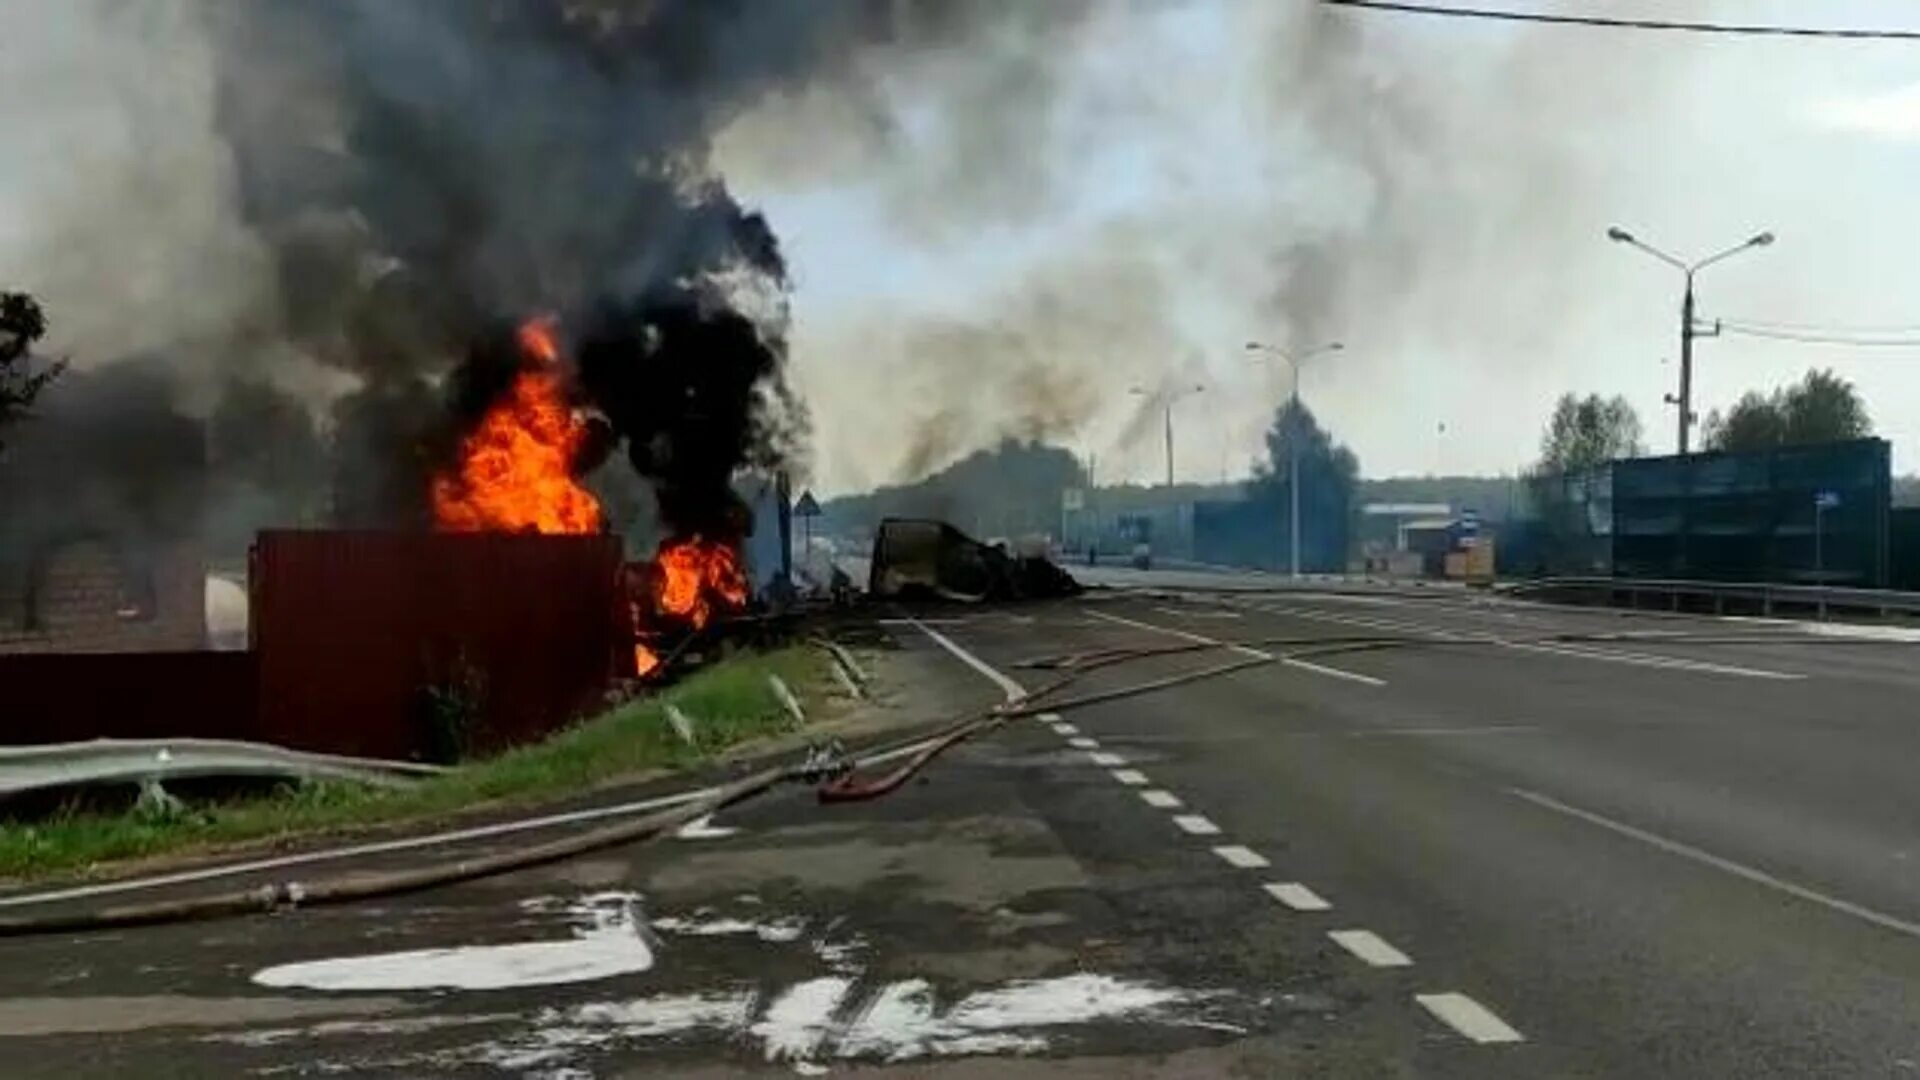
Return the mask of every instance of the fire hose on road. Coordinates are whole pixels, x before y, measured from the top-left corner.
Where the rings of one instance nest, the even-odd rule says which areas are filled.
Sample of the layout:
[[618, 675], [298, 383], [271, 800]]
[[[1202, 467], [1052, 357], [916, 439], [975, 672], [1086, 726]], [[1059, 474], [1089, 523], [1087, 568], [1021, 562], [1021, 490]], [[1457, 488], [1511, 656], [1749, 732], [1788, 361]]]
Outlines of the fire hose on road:
[[[654, 839], [788, 783], [814, 784], [820, 802], [832, 804], [879, 798], [896, 791], [951, 747], [1029, 715], [1070, 711], [1304, 657], [1391, 648], [1465, 646], [1493, 643], [1552, 644], [1639, 641], [1690, 644], [1741, 644], [1779, 641], [1768, 635], [1716, 634], [1699, 635], [1549, 634], [1514, 639], [1485, 634], [1409, 633], [1195, 642], [1038, 658], [1023, 666], [1066, 672], [1044, 685], [1018, 694], [1002, 705], [971, 714], [933, 733], [851, 756], [813, 754], [804, 763], [766, 768], [630, 820], [571, 836], [481, 856], [374, 874], [345, 874], [310, 882], [292, 880], [194, 897], [0, 918], [0, 938], [86, 931], [281, 911], [304, 906], [330, 905], [411, 892], [518, 871], [608, 848]], [[1058, 697], [1088, 672], [1138, 660], [1223, 650], [1245, 653], [1240, 659], [1069, 697]], [[857, 770], [897, 761], [901, 764], [878, 776], [862, 779]], [[1825, 644], [1853, 644], [1849, 638], [1808, 639]]]

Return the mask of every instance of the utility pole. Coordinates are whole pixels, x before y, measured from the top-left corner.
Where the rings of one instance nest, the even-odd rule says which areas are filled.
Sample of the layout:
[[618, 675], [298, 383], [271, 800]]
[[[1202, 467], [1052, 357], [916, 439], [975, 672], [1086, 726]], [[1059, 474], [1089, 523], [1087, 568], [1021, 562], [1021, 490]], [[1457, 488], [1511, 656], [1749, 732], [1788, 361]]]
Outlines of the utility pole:
[[1289, 462], [1290, 577], [1297, 579], [1301, 576], [1300, 550], [1301, 546], [1299, 446], [1299, 383], [1300, 369], [1305, 360], [1318, 353], [1340, 351], [1344, 346], [1337, 341], [1294, 355], [1278, 347], [1250, 341], [1246, 343], [1246, 350], [1272, 354], [1288, 361], [1291, 374], [1291, 388], [1286, 416], [1289, 429], [1286, 434]]
[[1691, 404], [1692, 350], [1695, 321], [1695, 295], [1693, 287], [1694, 272], [1690, 269], [1686, 272], [1681, 318], [1681, 352], [1678, 397], [1671, 400], [1678, 408], [1676, 445], [1681, 456], [1689, 453], [1690, 430], [1692, 419]]
[[[1678, 408], [1676, 446], [1680, 455], [1689, 453], [1691, 427], [1694, 417], [1691, 405], [1693, 339], [1701, 334], [1696, 321], [1694, 281], [1697, 272], [1709, 265], [1743, 251], [1772, 244], [1775, 239], [1773, 232], [1763, 231], [1739, 244], [1703, 259], [1688, 263], [1640, 240], [1622, 228], [1615, 226], [1608, 229], [1606, 235], [1612, 241], [1628, 244], [1681, 271], [1684, 276], [1684, 289], [1681, 310], [1681, 350], [1678, 394], [1666, 396], [1666, 401]], [[1718, 332], [1717, 327], [1703, 336], [1715, 336]]]
[[[1165, 452], [1165, 485], [1170, 488], [1173, 484], [1174, 478], [1172, 407], [1182, 398], [1190, 394], [1205, 391], [1204, 384], [1195, 384], [1164, 392], [1163, 402]], [[1136, 396], [1151, 397], [1153, 393], [1139, 386], [1129, 388], [1129, 393]]]
[[1172, 399], [1170, 397], [1165, 404], [1164, 414], [1165, 422], [1165, 456], [1166, 460], [1165, 485], [1170, 488], [1173, 484], [1173, 432], [1171, 420]]

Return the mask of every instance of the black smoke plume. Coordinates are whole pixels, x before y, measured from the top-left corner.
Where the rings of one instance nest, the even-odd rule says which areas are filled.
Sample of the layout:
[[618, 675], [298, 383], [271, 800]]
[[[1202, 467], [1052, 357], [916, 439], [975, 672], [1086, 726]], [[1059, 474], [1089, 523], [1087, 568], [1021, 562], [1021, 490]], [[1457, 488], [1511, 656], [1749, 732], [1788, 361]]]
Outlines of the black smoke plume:
[[[310, 355], [358, 376], [362, 387], [335, 404], [335, 512], [347, 521], [413, 525], [419, 520], [430, 476], [512, 378], [511, 324], [533, 315], [556, 314], [578, 365], [582, 403], [607, 423], [597, 454], [622, 441], [631, 464], [653, 483], [661, 517], [673, 530], [715, 532], [731, 520], [730, 477], [743, 464], [777, 465], [800, 444], [802, 413], [784, 380], [784, 268], [772, 229], [701, 168], [709, 129], [758, 91], [809, 69], [843, 6], [647, 3], [308, 0], [236, 6], [224, 12], [221, 128], [234, 148], [246, 217], [273, 250], [287, 334]], [[438, 387], [439, 408], [415, 412], [429, 387]], [[748, 36], [782, 27], [807, 32], [785, 39]]]

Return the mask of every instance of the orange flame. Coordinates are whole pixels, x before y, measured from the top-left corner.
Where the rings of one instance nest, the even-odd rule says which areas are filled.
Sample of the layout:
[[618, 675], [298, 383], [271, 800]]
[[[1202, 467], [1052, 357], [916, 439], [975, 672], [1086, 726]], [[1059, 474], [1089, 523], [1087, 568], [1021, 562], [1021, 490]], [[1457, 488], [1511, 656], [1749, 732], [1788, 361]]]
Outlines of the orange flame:
[[656, 673], [664, 661], [645, 641], [655, 638], [654, 620], [659, 616], [692, 630], [704, 628], [717, 611], [745, 607], [750, 589], [738, 551], [730, 545], [709, 541], [697, 536], [662, 544], [648, 570], [628, 580], [628, 614], [636, 640], [634, 646], [635, 676], [645, 678]]
[[729, 545], [707, 541], [697, 535], [684, 540], [664, 544], [655, 556], [660, 575], [656, 604], [659, 610], [688, 623], [695, 629], [703, 628], [712, 616], [714, 599], [730, 607], [743, 607], [747, 598], [747, 584], [736, 551]]
[[653, 650], [642, 644], [634, 645], [635, 675], [639, 678], [647, 678], [660, 666], [661, 660]]
[[572, 466], [588, 428], [568, 405], [557, 362], [560, 357], [552, 318], [535, 318], [518, 327], [516, 343], [532, 364], [517, 376], [508, 391], [463, 440], [458, 467], [433, 479], [431, 495], [436, 527], [450, 531], [534, 531], [542, 533], [585, 533], [599, 531], [602, 518], [597, 500], [572, 476]]

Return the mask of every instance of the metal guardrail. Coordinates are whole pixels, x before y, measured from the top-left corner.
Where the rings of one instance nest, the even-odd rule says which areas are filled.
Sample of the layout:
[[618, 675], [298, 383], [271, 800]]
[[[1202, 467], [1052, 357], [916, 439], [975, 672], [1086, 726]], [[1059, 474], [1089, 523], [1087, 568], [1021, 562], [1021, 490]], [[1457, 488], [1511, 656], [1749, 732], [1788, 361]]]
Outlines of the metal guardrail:
[[1500, 591], [1509, 595], [1608, 593], [1609, 603], [1625, 599], [1628, 606], [1640, 607], [1642, 598], [1663, 598], [1672, 609], [1700, 610], [1709, 607], [1718, 614], [1734, 605], [1770, 615], [1779, 610], [1814, 610], [1822, 617], [1833, 611], [1887, 615], [1920, 615], [1920, 593], [1847, 587], [1753, 582], [1720, 582], [1587, 576], [1569, 576], [1537, 579], [1500, 585]]
[[183, 738], [152, 740], [95, 740], [71, 743], [0, 747], [0, 797], [77, 784], [122, 783], [215, 776], [327, 777], [395, 787], [444, 770], [442, 766], [358, 758], [299, 751], [273, 745], [229, 740]]

